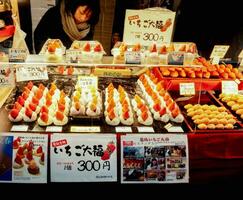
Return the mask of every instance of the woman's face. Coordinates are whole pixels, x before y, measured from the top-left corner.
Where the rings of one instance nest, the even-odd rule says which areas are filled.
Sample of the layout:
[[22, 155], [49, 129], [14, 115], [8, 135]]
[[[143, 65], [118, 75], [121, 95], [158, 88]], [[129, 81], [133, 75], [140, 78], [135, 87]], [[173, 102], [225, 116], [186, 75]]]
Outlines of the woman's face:
[[86, 6], [79, 6], [76, 10], [74, 15], [75, 23], [78, 24], [80, 23], [87, 22], [90, 18], [92, 14], [92, 13], [91, 9]]

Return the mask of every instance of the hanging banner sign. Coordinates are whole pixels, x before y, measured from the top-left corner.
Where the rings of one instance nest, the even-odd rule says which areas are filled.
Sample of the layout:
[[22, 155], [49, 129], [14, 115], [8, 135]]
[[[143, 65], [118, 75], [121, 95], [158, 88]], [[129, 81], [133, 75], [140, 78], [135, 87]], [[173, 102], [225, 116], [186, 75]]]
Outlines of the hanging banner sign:
[[48, 136], [39, 134], [15, 134], [7, 133], [0, 136], [0, 182], [19, 183], [47, 183], [47, 152]]
[[52, 182], [110, 182], [117, 181], [117, 150], [116, 135], [108, 135], [86, 134], [82, 135], [74, 134], [70, 135], [64, 134], [55, 134], [51, 136], [51, 179]]
[[158, 134], [149, 135], [147, 134], [139, 134], [137, 135], [125, 135], [121, 136], [121, 182], [124, 183], [189, 183], [189, 164], [188, 143], [186, 135]]
[[126, 12], [123, 38], [124, 42], [130, 44], [134, 44], [139, 43], [143, 45], [149, 45], [155, 42], [164, 43], [170, 43], [171, 41], [173, 30], [174, 25], [175, 13], [169, 10], [163, 9], [157, 10], [126, 10]]

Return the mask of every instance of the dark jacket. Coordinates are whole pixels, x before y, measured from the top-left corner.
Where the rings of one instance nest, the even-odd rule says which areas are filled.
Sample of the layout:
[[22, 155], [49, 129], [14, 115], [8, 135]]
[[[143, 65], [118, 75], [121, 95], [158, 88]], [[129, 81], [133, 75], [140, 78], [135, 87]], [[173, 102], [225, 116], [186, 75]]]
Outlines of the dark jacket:
[[[60, 8], [59, 6], [55, 6], [55, 7], [50, 8], [44, 15], [40, 21], [34, 32], [34, 37], [35, 53], [39, 53], [42, 47], [48, 38], [49, 39], [60, 39], [65, 47], [68, 49], [71, 45], [72, 41], [68, 36], [63, 29], [62, 23], [61, 20]], [[93, 36], [94, 28], [93, 26], [92, 26], [89, 34], [84, 38], [81, 40], [91, 40]]]

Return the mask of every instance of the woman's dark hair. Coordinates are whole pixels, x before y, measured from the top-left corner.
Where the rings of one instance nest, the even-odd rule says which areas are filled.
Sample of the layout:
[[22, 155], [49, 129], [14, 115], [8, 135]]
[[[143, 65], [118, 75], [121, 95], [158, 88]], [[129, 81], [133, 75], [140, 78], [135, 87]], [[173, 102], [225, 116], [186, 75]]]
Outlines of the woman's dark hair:
[[92, 13], [91, 17], [89, 21], [90, 24], [94, 24], [93, 25], [98, 23], [100, 11], [100, 0], [63, 0], [65, 3], [65, 8], [67, 13], [71, 13], [73, 16], [76, 10], [79, 6], [85, 6], [85, 5], [89, 7], [92, 11]]

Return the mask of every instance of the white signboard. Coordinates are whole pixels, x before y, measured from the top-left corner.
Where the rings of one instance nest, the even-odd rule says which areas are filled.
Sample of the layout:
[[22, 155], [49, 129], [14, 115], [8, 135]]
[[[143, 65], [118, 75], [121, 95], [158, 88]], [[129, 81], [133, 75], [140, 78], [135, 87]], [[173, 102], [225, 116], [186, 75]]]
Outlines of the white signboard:
[[174, 12], [167, 10], [126, 10], [126, 12], [123, 39], [125, 43], [131, 44], [140, 43], [144, 45], [150, 45], [150, 44], [155, 42], [164, 43], [170, 43], [171, 41], [173, 31], [175, 15], [175, 12]]
[[180, 95], [195, 95], [195, 83], [180, 83]]
[[51, 136], [51, 143], [50, 141], [51, 149], [51, 181], [54, 182], [110, 182], [117, 181], [117, 148], [116, 135], [85, 134], [80, 135], [74, 134], [70, 135], [64, 134], [55, 134]]
[[218, 57], [220, 58], [224, 58], [224, 57], [226, 54], [230, 46], [228, 45], [215, 45], [212, 52], [210, 56], [210, 58]]
[[15, 81], [14, 68], [9, 66], [0, 66], [0, 86], [13, 86], [15, 85]]
[[238, 84], [234, 81], [222, 81], [222, 93], [225, 94], [238, 94]]
[[138, 134], [134, 135], [121, 135], [121, 182], [124, 183], [189, 183], [189, 164], [188, 143], [186, 135], [164, 134], [155, 134], [151, 135], [145, 134]]
[[48, 136], [39, 134], [15, 134], [7, 133], [0, 136], [0, 182], [19, 183], [47, 183], [47, 152]]
[[78, 82], [77, 84], [83, 89], [98, 88], [98, 77], [96, 76], [79, 76], [78, 78]]
[[17, 82], [33, 80], [48, 80], [47, 66], [37, 66], [31, 65], [33, 66], [19, 66], [16, 70], [16, 76]]

